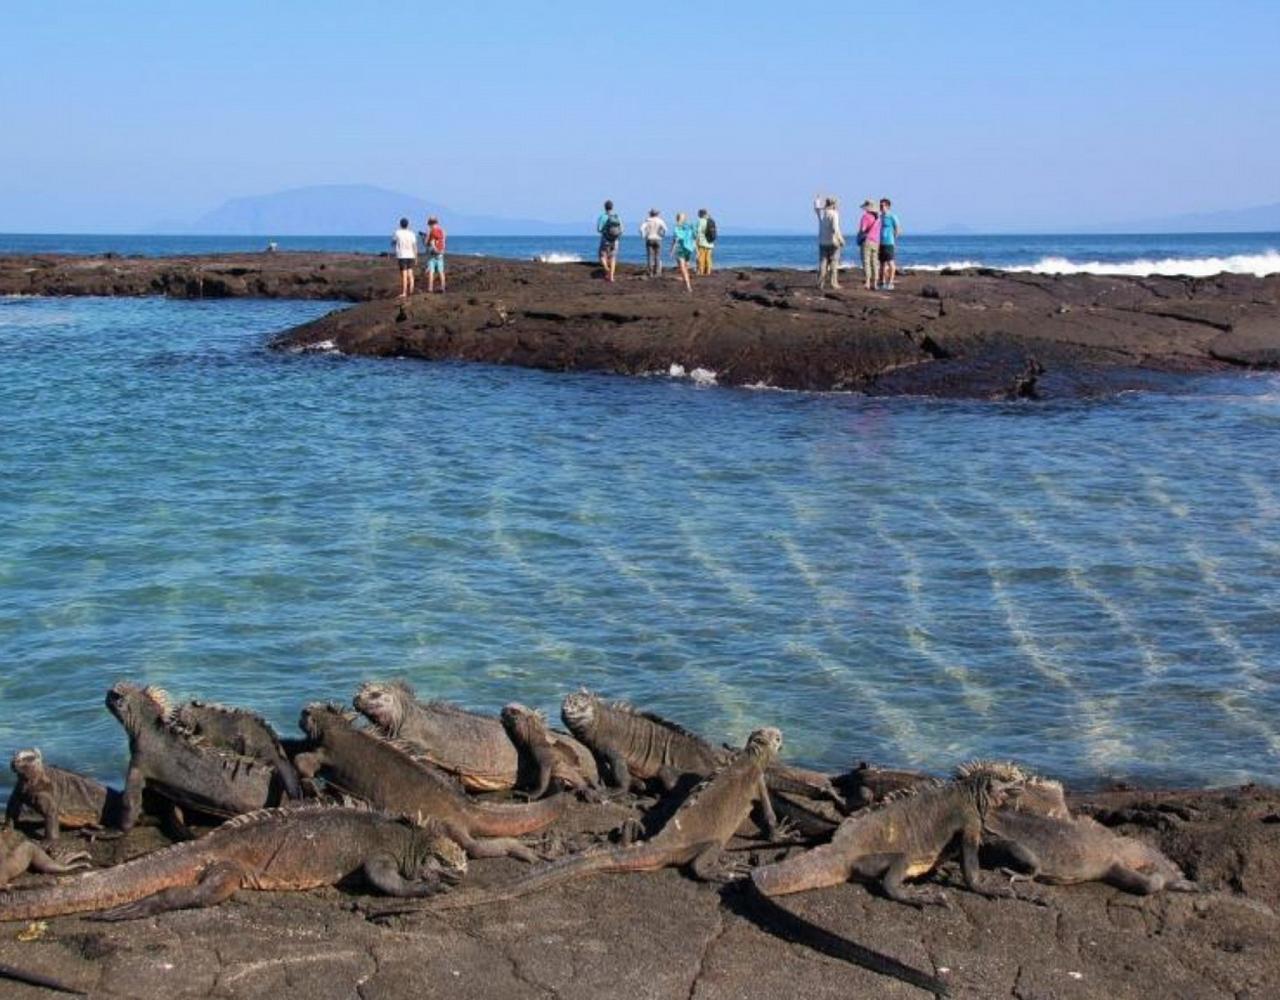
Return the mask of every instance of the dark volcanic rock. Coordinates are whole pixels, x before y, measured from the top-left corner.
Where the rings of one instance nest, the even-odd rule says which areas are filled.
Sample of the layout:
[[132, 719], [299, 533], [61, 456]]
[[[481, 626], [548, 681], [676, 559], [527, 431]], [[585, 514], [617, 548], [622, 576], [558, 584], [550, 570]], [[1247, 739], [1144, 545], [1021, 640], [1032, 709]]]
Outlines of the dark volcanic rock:
[[[450, 259], [450, 293], [396, 302], [397, 276], [393, 261], [368, 254], [264, 253], [184, 258], [0, 257], [0, 294], [129, 295], [334, 299], [365, 303], [287, 332], [275, 344], [286, 349], [331, 348], [350, 354], [476, 361], [538, 368], [630, 374], [667, 373], [673, 365], [711, 370], [721, 384], [991, 399], [1093, 395], [1154, 384], [1173, 374], [1280, 365], [1280, 276], [1221, 275], [1215, 278], [1063, 276], [971, 270], [902, 276], [895, 293], [866, 292], [850, 274], [844, 290], [821, 292], [810, 272], [738, 269], [697, 281], [691, 297], [672, 275], [653, 281], [624, 266], [615, 285], [601, 281], [595, 265], [549, 264], [466, 257]], [[1033, 358], [1045, 371], [1027, 378]]]

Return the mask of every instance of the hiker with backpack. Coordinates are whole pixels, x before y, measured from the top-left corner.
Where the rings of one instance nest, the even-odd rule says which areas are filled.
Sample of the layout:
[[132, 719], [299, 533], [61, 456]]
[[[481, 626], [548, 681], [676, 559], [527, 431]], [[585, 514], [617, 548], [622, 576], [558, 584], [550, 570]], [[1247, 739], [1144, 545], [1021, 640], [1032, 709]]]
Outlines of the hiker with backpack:
[[421, 234], [425, 245], [427, 258], [426, 269], [428, 295], [434, 292], [435, 278], [438, 274], [440, 281], [440, 294], [444, 293], [446, 289], [445, 262], [446, 234], [437, 217], [432, 216], [427, 219], [427, 230]]
[[697, 274], [701, 276], [711, 275], [712, 270], [712, 257], [715, 243], [718, 235], [716, 222], [709, 214], [707, 209], [703, 208], [698, 211], [697, 238]]
[[611, 200], [605, 200], [604, 209], [597, 219], [596, 231], [600, 234], [599, 253], [600, 264], [605, 273], [606, 280], [614, 283], [615, 277], [619, 241], [623, 232], [623, 226]]
[[692, 294], [692, 286], [689, 269], [690, 262], [694, 257], [697, 246], [697, 228], [694, 223], [690, 222], [686, 214], [681, 212], [676, 215], [671, 251], [678, 265], [680, 273], [688, 292]]

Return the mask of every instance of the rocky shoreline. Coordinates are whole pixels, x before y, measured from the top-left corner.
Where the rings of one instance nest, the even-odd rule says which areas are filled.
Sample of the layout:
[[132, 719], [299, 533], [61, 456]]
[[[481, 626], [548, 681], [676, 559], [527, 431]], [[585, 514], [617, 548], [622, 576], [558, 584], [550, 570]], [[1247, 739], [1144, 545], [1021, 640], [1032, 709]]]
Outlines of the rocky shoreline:
[[333, 350], [352, 355], [484, 362], [553, 370], [643, 375], [698, 370], [723, 385], [985, 399], [1101, 396], [1129, 388], [1173, 387], [1184, 374], [1280, 368], [1280, 276], [1219, 275], [1213, 278], [1062, 276], [975, 270], [906, 273], [894, 293], [866, 292], [849, 271], [842, 291], [819, 292], [810, 272], [730, 268], [698, 282], [690, 297], [671, 275], [649, 281], [635, 267], [621, 267], [617, 284], [606, 284], [592, 264], [553, 264], [455, 256], [450, 261], [449, 293], [397, 301], [395, 265], [383, 257], [336, 253], [264, 253], [177, 258], [0, 256], [0, 295], [164, 295], [181, 298], [253, 297], [343, 300], [359, 304], [283, 333], [274, 345], [288, 350]]
[[[58, 979], [95, 997], [273, 997], [304, 994], [316, 1000], [441, 997], [580, 998], [919, 997], [922, 991], [785, 940], [763, 928], [743, 887], [710, 887], [668, 870], [651, 874], [605, 875], [481, 909], [373, 921], [387, 899], [331, 889], [302, 893], [242, 893], [218, 908], [174, 912], [125, 924], [100, 924], [78, 916], [0, 926], [0, 962]], [[950, 904], [916, 911], [855, 883], [784, 898], [787, 909], [815, 925], [942, 978], [956, 997], [1073, 998], [1257, 998], [1269, 996], [1280, 975], [1280, 792], [1248, 787], [1176, 793], [1111, 789], [1071, 797], [1072, 809], [1160, 847], [1206, 889], [1205, 893], [1133, 896], [1099, 883], [1075, 886], [1019, 885], [1016, 898], [988, 899], [964, 891], [954, 863], [937, 875]], [[577, 806], [556, 828], [566, 841], [610, 829], [634, 812], [622, 803]], [[166, 843], [156, 827], [144, 827], [121, 839], [92, 845], [98, 864], [116, 864]], [[518, 873], [518, 861], [474, 862], [468, 885], [497, 884]], [[3, 995], [17, 999], [52, 994], [7, 982]], [[776, 851], [753, 850], [752, 860], [771, 860]]]

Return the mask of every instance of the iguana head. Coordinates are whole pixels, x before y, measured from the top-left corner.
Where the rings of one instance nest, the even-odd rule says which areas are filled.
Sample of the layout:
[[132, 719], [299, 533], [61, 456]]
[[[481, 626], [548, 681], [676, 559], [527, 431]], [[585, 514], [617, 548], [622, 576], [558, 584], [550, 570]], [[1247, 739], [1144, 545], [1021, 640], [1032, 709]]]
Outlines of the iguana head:
[[416, 823], [409, 854], [403, 861], [403, 875], [410, 879], [420, 878], [425, 871], [435, 870], [440, 872], [450, 881], [455, 881], [468, 870], [468, 859], [465, 850], [451, 837], [437, 820], [420, 818]]
[[783, 740], [782, 734], [779, 729], [771, 727], [765, 727], [753, 731], [749, 736], [746, 746], [747, 752], [763, 757], [767, 761], [773, 760], [780, 751]]
[[342, 705], [335, 703], [314, 702], [304, 707], [299, 717], [299, 728], [312, 740], [321, 740], [325, 732], [334, 725], [350, 726], [352, 718]]
[[959, 765], [956, 770], [956, 777], [961, 780], [974, 780], [984, 777], [1007, 786], [1004, 797], [1003, 807], [1038, 815], [1061, 819], [1071, 818], [1065, 798], [1064, 788], [1061, 782], [1033, 774], [1013, 762], [978, 760]]
[[594, 729], [596, 721], [598, 698], [584, 687], [580, 691], [567, 695], [562, 702], [561, 717], [567, 727], [580, 738]]
[[407, 683], [401, 681], [385, 682], [366, 681], [360, 685], [352, 701], [353, 707], [388, 736], [396, 736], [404, 722], [409, 707], [414, 700], [414, 692]]
[[129, 682], [119, 681], [108, 690], [105, 700], [106, 707], [121, 723], [127, 729], [137, 729], [148, 721], [156, 722], [163, 719], [167, 702], [159, 688], [143, 688]]
[[547, 724], [545, 718], [542, 713], [518, 703], [508, 703], [501, 711], [500, 718], [505, 728], [508, 732], [521, 738], [522, 741], [527, 741], [535, 735], [545, 732]]
[[29, 779], [43, 772], [43, 760], [41, 751], [35, 748], [16, 750], [11, 759], [11, 768], [15, 774]]
[[974, 798], [979, 814], [984, 817], [1009, 803], [1021, 794], [1029, 779], [1028, 774], [1018, 766], [1010, 762], [976, 760], [960, 765], [956, 770], [956, 781], [967, 787]]

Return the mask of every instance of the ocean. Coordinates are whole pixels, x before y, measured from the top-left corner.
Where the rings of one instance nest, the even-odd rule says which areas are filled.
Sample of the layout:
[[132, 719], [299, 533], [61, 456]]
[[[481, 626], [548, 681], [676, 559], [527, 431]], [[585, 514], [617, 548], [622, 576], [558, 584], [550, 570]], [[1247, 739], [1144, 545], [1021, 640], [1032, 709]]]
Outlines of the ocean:
[[[317, 301], [0, 298], [0, 749], [40, 746], [49, 760], [122, 782], [126, 745], [101, 698], [118, 677], [162, 684], [174, 694], [255, 706], [289, 734], [305, 701], [349, 697], [362, 678], [407, 676], [422, 693], [492, 712], [513, 699], [556, 712], [560, 696], [582, 684], [649, 708], [731, 743], [761, 723], [781, 726], [789, 759], [836, 770], [860, 760], [938, 770], [979, 754], [1013, 758], [1079, 785], [1118, 779], [1170, 785], [1280, 779], [1280, 375], [1200, 377], [1191, 393], [1130, 393], [1106, 400], [1002, 404], [710, 388], [692, 382], [270, 352], [270, 336], [341, 305]], [[907, 265], [1035, 266], [1046, 259], [1115, 267], [1168, 259], [1189, 274], [1208, 261], [1273, 261], [1280, 236], [906, 238]], [[260, 248], [258, 239], [4, 236], [0, 251], [167, 253]], [[720, 262], [807, 266], [808, 239], [724, 239]], [[591, 256], [592, 240], [456, 238], [455, 252]], [[331, 239], [311, 246], [379, 251], [381, 242]]]
[[[1266, 274], [1280, 272], [1280, 233], [1129, 235], [917, 236], [906, 233], [899, 245], [899, 261], [904, 268], [983, 267], [1064, 273], [1163, 274], [1205, 276], [1223, 272]], [[219, 236], [0, 235], [0, 253], [119, 253], [151, 256], [262, 251], [268, 237]], [[450, 236], [450, 253], [568, 262], [595, 258], [598, 240], [586, 234], [580, 237], [546, 237]], [[816, 248], [813, 236], [735, 236], [726, 232], [717, 243], [716, 260], [721, 267], [749, 266], [803, 268], [816, 268]], [[373, 253], [388, 251], [390, 232], [385, 236], [355, 237], [275, 237], [280, 250], [333, 250]], [[639, 236], [628, 234], [621, 242], [621, 260], [637, 264], [644, 263], [644, 248]], [[846, 249], [846, 263], [854, 263], [855, 246]]]

